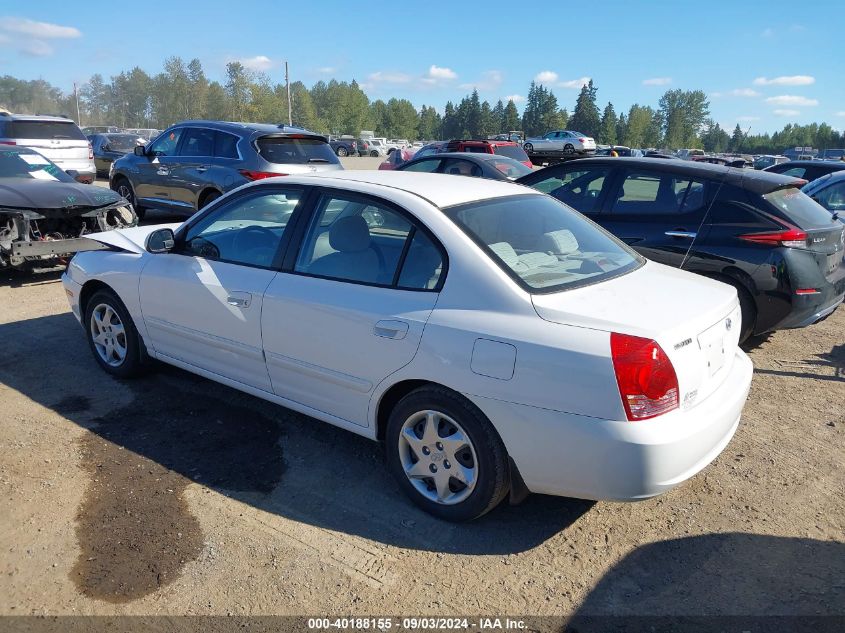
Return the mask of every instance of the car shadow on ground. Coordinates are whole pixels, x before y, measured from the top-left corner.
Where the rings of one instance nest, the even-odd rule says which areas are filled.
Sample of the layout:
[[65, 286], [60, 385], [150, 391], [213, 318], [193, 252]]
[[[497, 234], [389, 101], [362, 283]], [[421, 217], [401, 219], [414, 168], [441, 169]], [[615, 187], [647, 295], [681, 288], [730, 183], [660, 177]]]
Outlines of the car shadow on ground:
[[607, 572], [589, 594], [571, 620], [566, 630], [572, 633], [586, 633], [594, 631], [754, 631], [811, 631], [818, 633], [845, 630], [845, 544], [838, 542], [737, 533], [723, 533], [668, 540], [642, 546], [633, 551]]
[[[796, 361], [775, 359], [773, 363], [779, 367], [777, 369], [755, 368], [755, 372], [763, 374], [831, 381], [845, 381], [845, 343], [833, 347], [830, 352], [816, 355], [810, 358]], [[833, 371], [832, 375], [817, 372], [829, 372]]]
[[[0, 360], [0, 382], [90, 431], [79, 450], [86, 459], [116, 482], [125, 480], [128, 491], [161, 489], [162, 469], [264, 510], [293, 520], [403, 548], [474, 555], [511, 554], [534, 548], [572, 524], [592, 507], [594, 502], [535, 495], [516, 507], [505, 504], [470, 524], [454, 525], [431, 518], [408, 501], [387, 471], [379, 444], [308, 417], [169, 366], [157, 364], [149, 376], [131, 381], [115, 381], [96, 365], [75, 317], [67, 313], [0, 325], [0, 337], [6, 348]], [[121, 499], [118, 487], [103, 491], [86, 506], [101, 518], [91, 519], [101, 525], [103, 516], [137, 507], [139, 499]], [[147, 505], [158, 513], [185, 512], [186, 503], [161, 506], [158, 497]], [[143, 459], [126, 460], [126, 450]]]

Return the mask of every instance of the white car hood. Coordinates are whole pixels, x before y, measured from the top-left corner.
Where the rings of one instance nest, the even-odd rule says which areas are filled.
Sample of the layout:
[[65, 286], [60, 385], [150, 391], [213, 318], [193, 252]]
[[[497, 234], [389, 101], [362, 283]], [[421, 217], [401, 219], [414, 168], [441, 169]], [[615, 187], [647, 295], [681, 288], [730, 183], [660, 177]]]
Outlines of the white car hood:
[[174, 232], [182, 225], [178, 223], [171, 223], [169, 224], [161, 224], [118, 229], [103, 232], [87, 234], [85, 237], [92, 240], [127, 251], [137, 253], [141, 253], [145, 252], [145, 242], [148, 235], [157, 230], [164, 228], [171, 228]]

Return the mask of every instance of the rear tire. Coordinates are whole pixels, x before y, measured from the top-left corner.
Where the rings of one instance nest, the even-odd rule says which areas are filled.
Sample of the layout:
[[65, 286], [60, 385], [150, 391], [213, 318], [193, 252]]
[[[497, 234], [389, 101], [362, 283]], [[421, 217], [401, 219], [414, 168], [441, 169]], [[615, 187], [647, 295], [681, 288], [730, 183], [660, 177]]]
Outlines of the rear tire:
[[526, 153], [530, 153], [533, 152], [533, 144], [529, 143], [524, 143], [523, 148]]
[[338, 157], [344, 157], [348, 156], [348, 151], [343, 147], [339, 147], [336, 152]]
[[573, 155], [575, 152], [574, 146], [570, 144], [566, 144], [563, 149], [563, 153], [567, 155]]
[[374, 150], [370, 152], [370, 156], [373, 157], [379, 157], [379, 152]]
[[508, 456], [503, 443], [492, 425], [478, 408], [459, 394], [440, 386], [426, 386], [413, 391], [400, 400], [390, 414], [385, 437], [388, 467], [400, 486], [416, 505], [438, 518], [455, 522], [472, 520], [490, 511], [504, 499], [510, 488]]
[[204, 196], [200, 205], [200, 209], [204, 208], [210, 204], [215, 200], [221, 197], [220, 192], [212, 191]]

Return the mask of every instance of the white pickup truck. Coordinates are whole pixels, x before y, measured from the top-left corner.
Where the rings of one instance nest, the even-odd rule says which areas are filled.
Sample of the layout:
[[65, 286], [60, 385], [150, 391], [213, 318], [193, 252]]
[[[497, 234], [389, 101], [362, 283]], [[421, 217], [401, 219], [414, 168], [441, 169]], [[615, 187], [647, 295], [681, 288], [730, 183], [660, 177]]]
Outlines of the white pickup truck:
[[594, 153], [596, 149], [596, 144], [593, 138], [588, 137], [579, 132], [564, 130], [558, 130], [547, 133], [542, 137], [526, 139], [523, 148], [532, 160], [539, 159], [569, 158], [579, 154], [587, 154]]

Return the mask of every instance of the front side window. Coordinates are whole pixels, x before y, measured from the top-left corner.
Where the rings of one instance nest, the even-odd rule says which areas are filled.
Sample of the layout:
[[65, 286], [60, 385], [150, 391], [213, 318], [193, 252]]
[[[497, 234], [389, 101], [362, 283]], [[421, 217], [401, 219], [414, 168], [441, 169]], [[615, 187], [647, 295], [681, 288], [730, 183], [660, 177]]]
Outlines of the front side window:
[[642, 265], [643, 261], [636, 253], [582, 216], [550, 197], [528, 194], [470, 203], [444, 209], [444, 213], [467, 234], [506, 272], [530, 292], [555, 292], [602, 281], [624, 274]]
[[845, 179], [829, 186], [818, 193], [815, 198], [821, 205], [830, 211], [836, 211], [840, 212], [845, 211]]
[[560, 171], [543, 180], [531, 184], [532, 187], [552, 196], [583, 213], [590, 213], [597, 212], [600, 194], [610, 173], [610, 168], [596, 168], [594, 169], [575, 169]]
[[629, 172], [617, 192], [617, 196], [612, 208], [612, 213], [631, 215], [648, 215], [686, 213], [692, 212], [704, 207], [704, 188], [702, 183], [693, 181], [686, 177], [668, 173]]
[[208, 259], [266, 268], [271, 266], [289, 221], [301, 197], [300, 190], [275, 190], [242, 197], [213, 212], [191, 227], [186, 236], [183, 253]]
[[295, 271], [316, 276], [382, 286], [418, 290], [432, 290], [437, 288], [443, 273], [443, 259], [440, 251], [425, 233], [403, 215], [386, 205], [372, 199], [341, 194], [323, 196], [311, 221], [296, 262]]
[[175, 155], [179, 140], [183, 132], [183, 128], [175, 128], [160, 136], [150, 147], [148, 154], [155, 156], [171, 156]]
[[433, 173], [437, 171], [442, 160], [435, 158], [427, 160], [422, 160], [403, 167], [402, 171]]
[[185, 137], [179, 150], [179, 155], [189, 157], [209, 157], [214, 154], [215, 131], [202, 128], [188, 128], [184, 135]]

